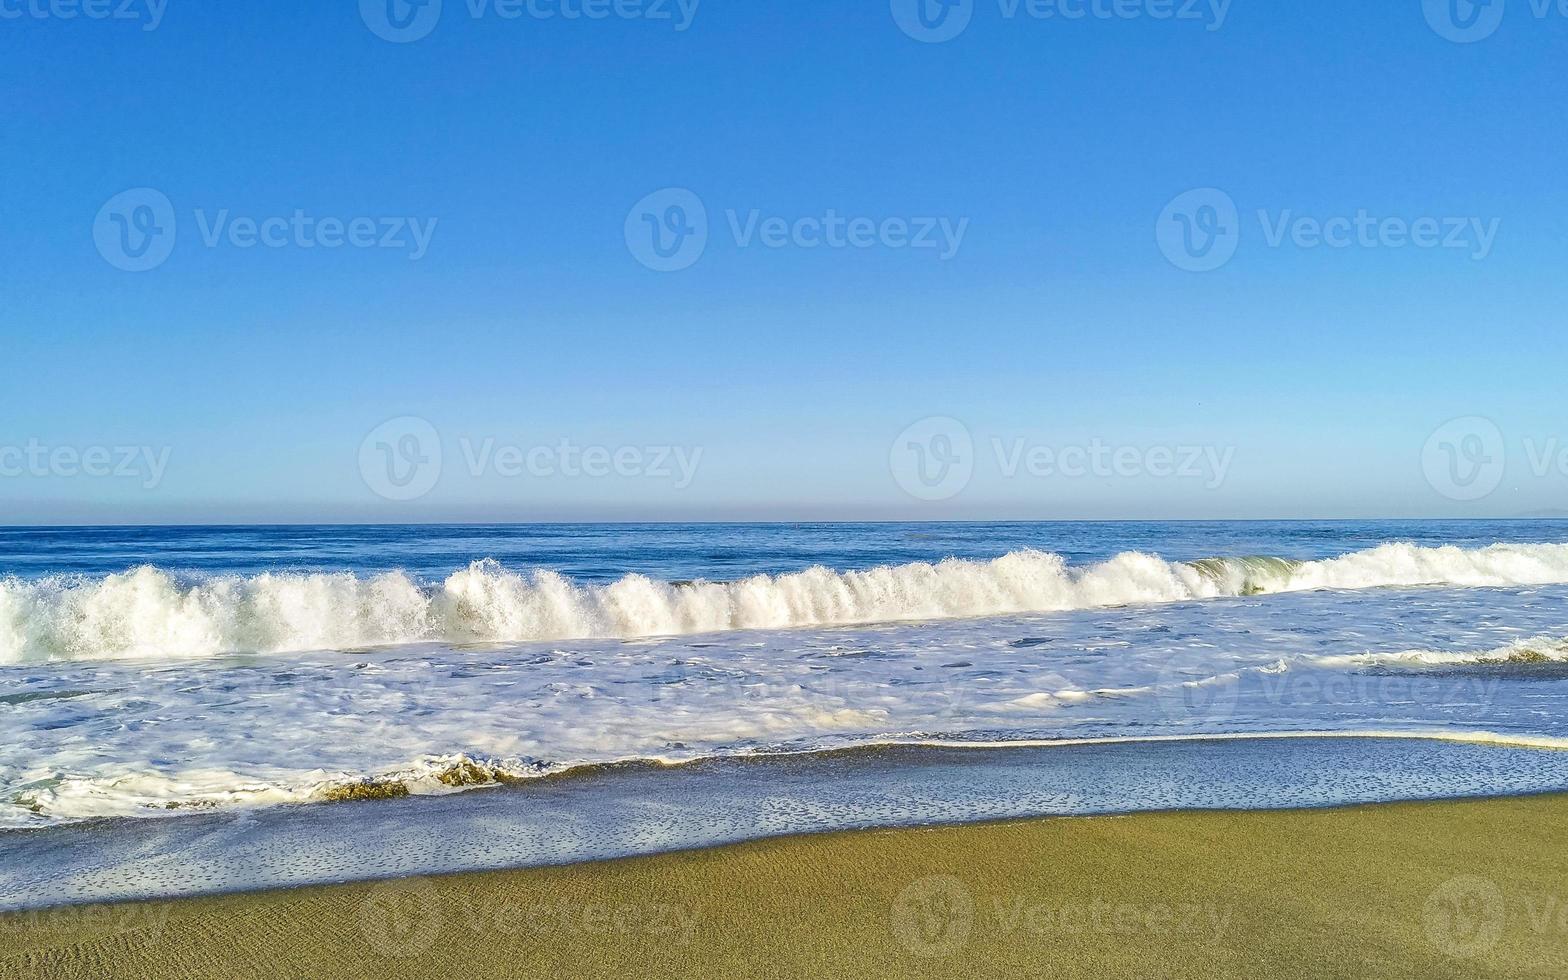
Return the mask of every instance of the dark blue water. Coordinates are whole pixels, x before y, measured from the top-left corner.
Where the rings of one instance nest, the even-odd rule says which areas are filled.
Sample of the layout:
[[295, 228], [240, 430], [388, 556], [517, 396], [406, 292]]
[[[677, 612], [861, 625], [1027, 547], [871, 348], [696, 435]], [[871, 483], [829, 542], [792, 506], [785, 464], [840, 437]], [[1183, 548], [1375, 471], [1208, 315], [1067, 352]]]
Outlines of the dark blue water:
[[1154, 552], [1170, 560], [1257, 554], [1304, 560], [1331, 557], [1390, 541], [1474, 547], [1500, 542], [1568, 543], [1568, 520], [1509, 521], [1088, 522], [783, 524], [591, 524], [70, 528], [0, 528], [0, 576], [31, 578], [54, 574], [102, 575], [149, 563], [174, 572], [248, 575], [268, 571], [348, 571], [370, 573], [400, 569], [420, 578], [437, 579], [478, 559], [493, 558], [510, 568], [549, 568], [585, 582], [605, 582], [633, 571], [666, 580], [731, 580], [751, 574], [793, 572], [815, 565], [851, 569], [955, 557], [987, 560], [1025, 547], [1058, 553], [1074, 563], [1102, 560], [1128, 550]]

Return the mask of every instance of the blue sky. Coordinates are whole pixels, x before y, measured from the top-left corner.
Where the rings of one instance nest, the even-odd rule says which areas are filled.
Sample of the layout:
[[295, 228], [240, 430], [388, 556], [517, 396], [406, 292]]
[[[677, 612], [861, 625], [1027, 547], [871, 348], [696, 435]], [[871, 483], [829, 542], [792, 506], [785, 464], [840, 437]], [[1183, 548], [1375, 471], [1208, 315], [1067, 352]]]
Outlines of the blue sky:
[[[437, 14], [392, 0], [423, 37], [393, 42], [378, 0], [228, 4], [115, 0], [102, 20], [47, 0], [4, 0], [0, 30], [6, 180], [1, 185], [0, 523], [653, 519], [884, 519], [1510, 516], [1568, 507], [1562, 367], [1568, 362], [1566, 17], [1514, 0], [1459, 44], [1443, 3], [1258, 3], [963, 0], [964, 29], [947, 41], [918, 40], [914, 7], [887, 3], [603, 2], [601, 19], [579, 16], [584, 0], [535, 0], [533, 8], [444, 0]], [[687, 267], [661, 272], [635, 231], [696, 200], [707, 218]], [[1184, 222], [1222, 239], [1221, 252], [1169, 256]], [[858, 224], [863, 246], [825, 247], [829, 215]], [[167, 256], [142, 272], [129, 254], [155, 238]], [[248, 231], [271, 217], [271, 245]], [[1321, 245], [1319, 224], [1350, 235]]]

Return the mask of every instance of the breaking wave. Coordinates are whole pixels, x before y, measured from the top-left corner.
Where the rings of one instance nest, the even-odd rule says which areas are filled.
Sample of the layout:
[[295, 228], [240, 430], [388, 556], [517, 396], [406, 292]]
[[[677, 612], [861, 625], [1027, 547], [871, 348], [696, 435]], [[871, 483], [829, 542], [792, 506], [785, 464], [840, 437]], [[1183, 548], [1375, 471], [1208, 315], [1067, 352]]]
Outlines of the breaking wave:
[[646, 637], [746, 629], [768, 629], [992, 616], [1322, 589], [1361, 589], [1420, 586], [1487, 587], [1568, 583], [1568, 544], [1500, 544], [1474, 549], [1393, 543], [1331, 559], [1304, 562], [1260, 556], [1174, 562], [1134, 551], [1091, 565], [1071, 567], [1057, 554], [1021, 550], [987, 562], [960, 559], [849, 571], [822, 568], [728, 582], [667, 583], [633, 574], [607, 585], [582, 585], [551, 571], [512, 572], [489, 560], [476, 562], [435, 585], [423, 585], [399, 571], [367, 577], [349, 573], [283, 574], [185, 580], [150, 565], [112, 576], [0, 580], [0, 663], [69, 659], [206, 657], [229, 653], [278, 653], [424, 642], [485, 642]]

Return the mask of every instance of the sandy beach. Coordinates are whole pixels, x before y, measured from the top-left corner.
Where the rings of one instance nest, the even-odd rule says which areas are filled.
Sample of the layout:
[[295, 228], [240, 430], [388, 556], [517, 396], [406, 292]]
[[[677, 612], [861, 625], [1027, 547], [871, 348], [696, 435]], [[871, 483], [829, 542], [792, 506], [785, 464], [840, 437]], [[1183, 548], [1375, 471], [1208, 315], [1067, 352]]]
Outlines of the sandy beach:
[[1389, 977], [1562, 976], [1568, 969], [1568, 796], [1535, 797], [1278, 812], [1184, 812], [801, 836], [692, 852], [543, 869], [456, 875], [161, 902], [78, 907], [16, 914], [0, 919], [0, 972], [9, 977], [328, 976], [333, 977], [578, 976], [1082, 976]]
[[1568, 450], [1564, 132], [1541, 123], [1568, 50], [1568, 0], [1429, 0], [1331, 5], [1190, 0], [890, 0], [806, 5], [685, 0], [371, 0], [278, 4], [117, 0], [0, 0], [8, 86], [0, 383], [0, 980], [730, 980], [1568, 978]]

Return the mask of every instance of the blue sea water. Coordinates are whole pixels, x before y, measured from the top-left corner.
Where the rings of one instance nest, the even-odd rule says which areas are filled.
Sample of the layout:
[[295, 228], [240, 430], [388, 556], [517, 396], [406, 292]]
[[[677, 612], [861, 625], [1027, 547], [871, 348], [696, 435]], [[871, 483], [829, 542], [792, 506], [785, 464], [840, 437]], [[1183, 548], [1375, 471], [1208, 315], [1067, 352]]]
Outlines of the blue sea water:
[[251, 575], [272, 571], [371, 573], [399, 569], [427, 579], [440, 578], [480, 558], [493, 558], [508, 568], [550, 568], [584, 582], [607, 582], [631, 572], [671, 581], [699, 579], [731, 580], [754, 574], [781, 574], [819, 565], [846, 570], [948, 558], [988, 559], [1025, 548], [1054, 552], [1075, 563], [1103, 560], [1123, 551], [1151, 551], [1173, 560], [1252, 555], [1305, 559], [1326, 558], [1392, 541], [1475, 547], [1500, 542], [1568, 542], [1568, 519], [1507, 521], [1018, 522], [1000, 523], [611, 524], [0, 528], [0, 575], [33, 578], [61, 574], [102, 575], [144, 564], [185, 572]]
[[98, 817], [174, 817], [396, 792], [419, 798], [624, 760], [686, 762], [898, 744], [1015, 746], [1263, 736], [1398, 736], [1545, 751], [1568, 745], [1568, 522], [1312, 522], [470, 526], [0, 529], [0, 829], [52, 828]]

